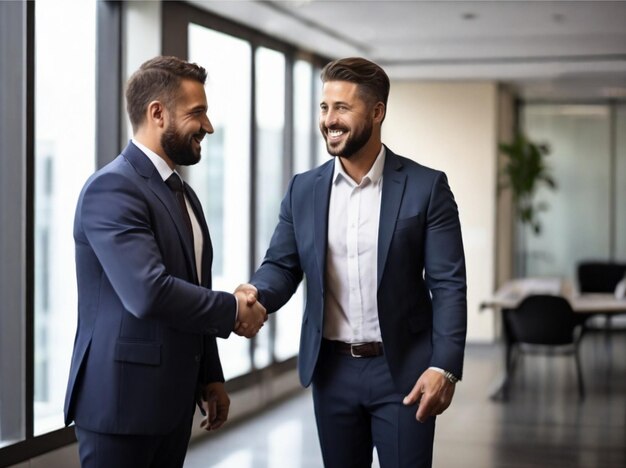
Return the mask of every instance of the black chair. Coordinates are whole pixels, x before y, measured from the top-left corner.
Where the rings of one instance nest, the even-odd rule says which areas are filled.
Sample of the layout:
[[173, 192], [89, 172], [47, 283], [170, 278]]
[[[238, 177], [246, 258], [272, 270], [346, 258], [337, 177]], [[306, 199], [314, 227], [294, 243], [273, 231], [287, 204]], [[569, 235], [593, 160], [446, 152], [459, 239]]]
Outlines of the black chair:
[[581, 293], [613, 293], [617, 285], [626, 275], [626, 264], [596, 261], [585, 261], [578, 264], [577, 271], [578, 286]]
[[[578, 264], [577, 269], [577, 274], [578, 288], [581, 293], [613, 293], [617, 285], [622, 279], [626, 277], [626, 264], [615, 263], [604, 261], [583, 261]], [[613, 314], [607, 312], [604, 316], [605, 330], [610, 330], [612, 327], [612, 320]], [[595, 316], [586, 323], [586, 327], [590, 329], [595, 327]]]
[[505, 323], [509, 344], [508, 360], [507, 364], [509, 373], [512, 374], [515, 356], [513, 354], [514, 350], [520, 353], [531, 352], [552, 355], [557, 353], [574, 355], [576, 365], [579, 397], [584, 400], [585, 392], [579, 354], [579, 345], [583, 328], [567, 300], [561, 296], [545, 295], [530, 295], [525, 298], [516, 309], [507, 309], [505, 317]]

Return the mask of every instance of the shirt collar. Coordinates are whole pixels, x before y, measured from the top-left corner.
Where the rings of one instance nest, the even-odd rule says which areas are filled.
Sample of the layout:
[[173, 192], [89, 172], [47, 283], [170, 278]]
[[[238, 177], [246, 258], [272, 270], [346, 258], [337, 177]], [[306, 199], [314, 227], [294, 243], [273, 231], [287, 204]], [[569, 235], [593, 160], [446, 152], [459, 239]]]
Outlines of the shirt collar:
[[[386, 154], [385, 146], [381, 144], [381, 149], [368, 173], [363, 178], [364, 182], [366, 178], [373, 184], [378, 183], [382, 177], [383, 173], [384, 165]], [[344, 168], [339, 157], [335, 157], [334, 165], [333, 184], [336, 184], [341, 177], [355, 186], [358, 185], [347, 173]]]
[[165, 161], [161, 157], [141, 143], [134, 138], [131, 139], [133, 144], [139, 148], [151, 161], [159, 173], [161, 177], [165, 182], [171, 175], [174, 172]]

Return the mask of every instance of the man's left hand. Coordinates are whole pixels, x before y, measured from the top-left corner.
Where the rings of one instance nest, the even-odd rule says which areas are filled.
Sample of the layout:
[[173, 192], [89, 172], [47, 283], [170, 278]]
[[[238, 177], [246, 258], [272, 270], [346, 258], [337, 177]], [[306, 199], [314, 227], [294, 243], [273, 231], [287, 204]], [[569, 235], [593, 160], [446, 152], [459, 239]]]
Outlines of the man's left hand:
[[228, 418], [230, 400], [226, 391], [223, 383], [219, 382], [214, 382], [204, 386], [203, 390], [202, 405], [206, 413], [206, 415], [201, 422], [200, 426], [208, 431], [215, 430], [221, 427]]
[[428, 417], [438, 415], [444, 412], [450, 404], [455, 390], [455, 385], [447, 380], [443, 374], [431, 369], [427, 369], [420, 377], [411, 392], [404, 398], [403, 403], [408, 406], [417, 403], [418, 407], [416, 414], [416, 419], [421, 422], [425, 422]]

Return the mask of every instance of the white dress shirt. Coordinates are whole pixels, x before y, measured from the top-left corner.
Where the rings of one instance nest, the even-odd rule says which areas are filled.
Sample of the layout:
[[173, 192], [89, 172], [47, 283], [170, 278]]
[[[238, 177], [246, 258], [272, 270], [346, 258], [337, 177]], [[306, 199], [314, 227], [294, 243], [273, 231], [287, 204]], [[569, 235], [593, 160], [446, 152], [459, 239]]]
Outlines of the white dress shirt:
[[[203, 239], [202, 231], [193, 209], [191, 206], [187, 196], [185, 194], [185, 200], [192, 226], [194, 245], [194, 253], [198, 278], [198, 283], [200, 284], [202, 276], [202, 263]], [[130, 140], [148, 157], [155, 167], [164, 181], [168, 179], [174, 172], [180, 177], [178, 173], [172, 170], [166, 162], [161, 157], [133, 138]]]
[[323, 335], [326, 339], [354, 343], [381, 341], [377, 304], [377, 270], [378, 234], [385, 154], [385, 148], [381, 145], [381, 150], [370, 170], [358, 185], [345, 171], [338, 156], [335, 160], [334, 173], [331, 188], [328, 219], [328, 240], [326, 278], [325, 314]]

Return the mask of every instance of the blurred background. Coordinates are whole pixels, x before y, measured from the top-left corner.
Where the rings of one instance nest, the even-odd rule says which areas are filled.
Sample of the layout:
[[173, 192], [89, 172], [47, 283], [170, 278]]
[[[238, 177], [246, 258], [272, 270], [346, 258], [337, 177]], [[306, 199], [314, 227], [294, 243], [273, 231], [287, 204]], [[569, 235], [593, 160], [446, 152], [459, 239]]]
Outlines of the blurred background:
[[[71, 229], [77, 195], [88, 175], [114, 158], [132, 135], [123, 103], [124, 82], [142, 62], [158, 54], [178, 55], [208, 69], [207, 93], [214, 134], [203, 141], [203, 161], [184, 173], [204, 205], [215, 252], [213, 270], [214, 288], [231, 291], [259, 266], [276, 223], [280, 201], [290, 177], [329, 159], [317, 128], [321, 68], [331, 59], [359, 55], [379, 63], [391, 77], [391, 91], [382, 140], [392, 151], [446, 172], [459, 207], [468, 271], [468, 364], [454, 404], [440, 422], [435, 447], [435, 466], [626, 466], [626, 370], [619, 358], [626, 350], [621, 302], [581, 307], [573, 300], [586, 292], [612, 295], [626, 268], [626, 1], [328, 1], [324, 0], [188, 1], [37, 0], [0, 2], [0, 466], [78, 467], [73, 430], [63, 428], [63, 401], [76, 322], [76, 286]], [[280, 467], [321, 466], [308, 392], [300, 390], [295, 373], [303, 296], [302, 288], [255, 340], [219, 340], [221, 357], [233, 401], [230, 431], [194, 438], [187, 466]], [[569, 298], [586, 333], [580, 348], [587, 389], [584, 401], [579, 400], [573, 363], [539, 357], [526, 360], [513, 378], [511, 396], [499, 392], [498, 378], [507, 367], [503, 356], [512, 343], [504, 312], [519, 305], [501, 302], [505, 296], [547, 292]], [[611, 277], [596, 291], [581, 291], [580, 267], [591, 262], [602, 266], [591, 273], [592, 279]], [[260, 437], [255, 449], [243, 454], [235, 450], [251, 437]]]

